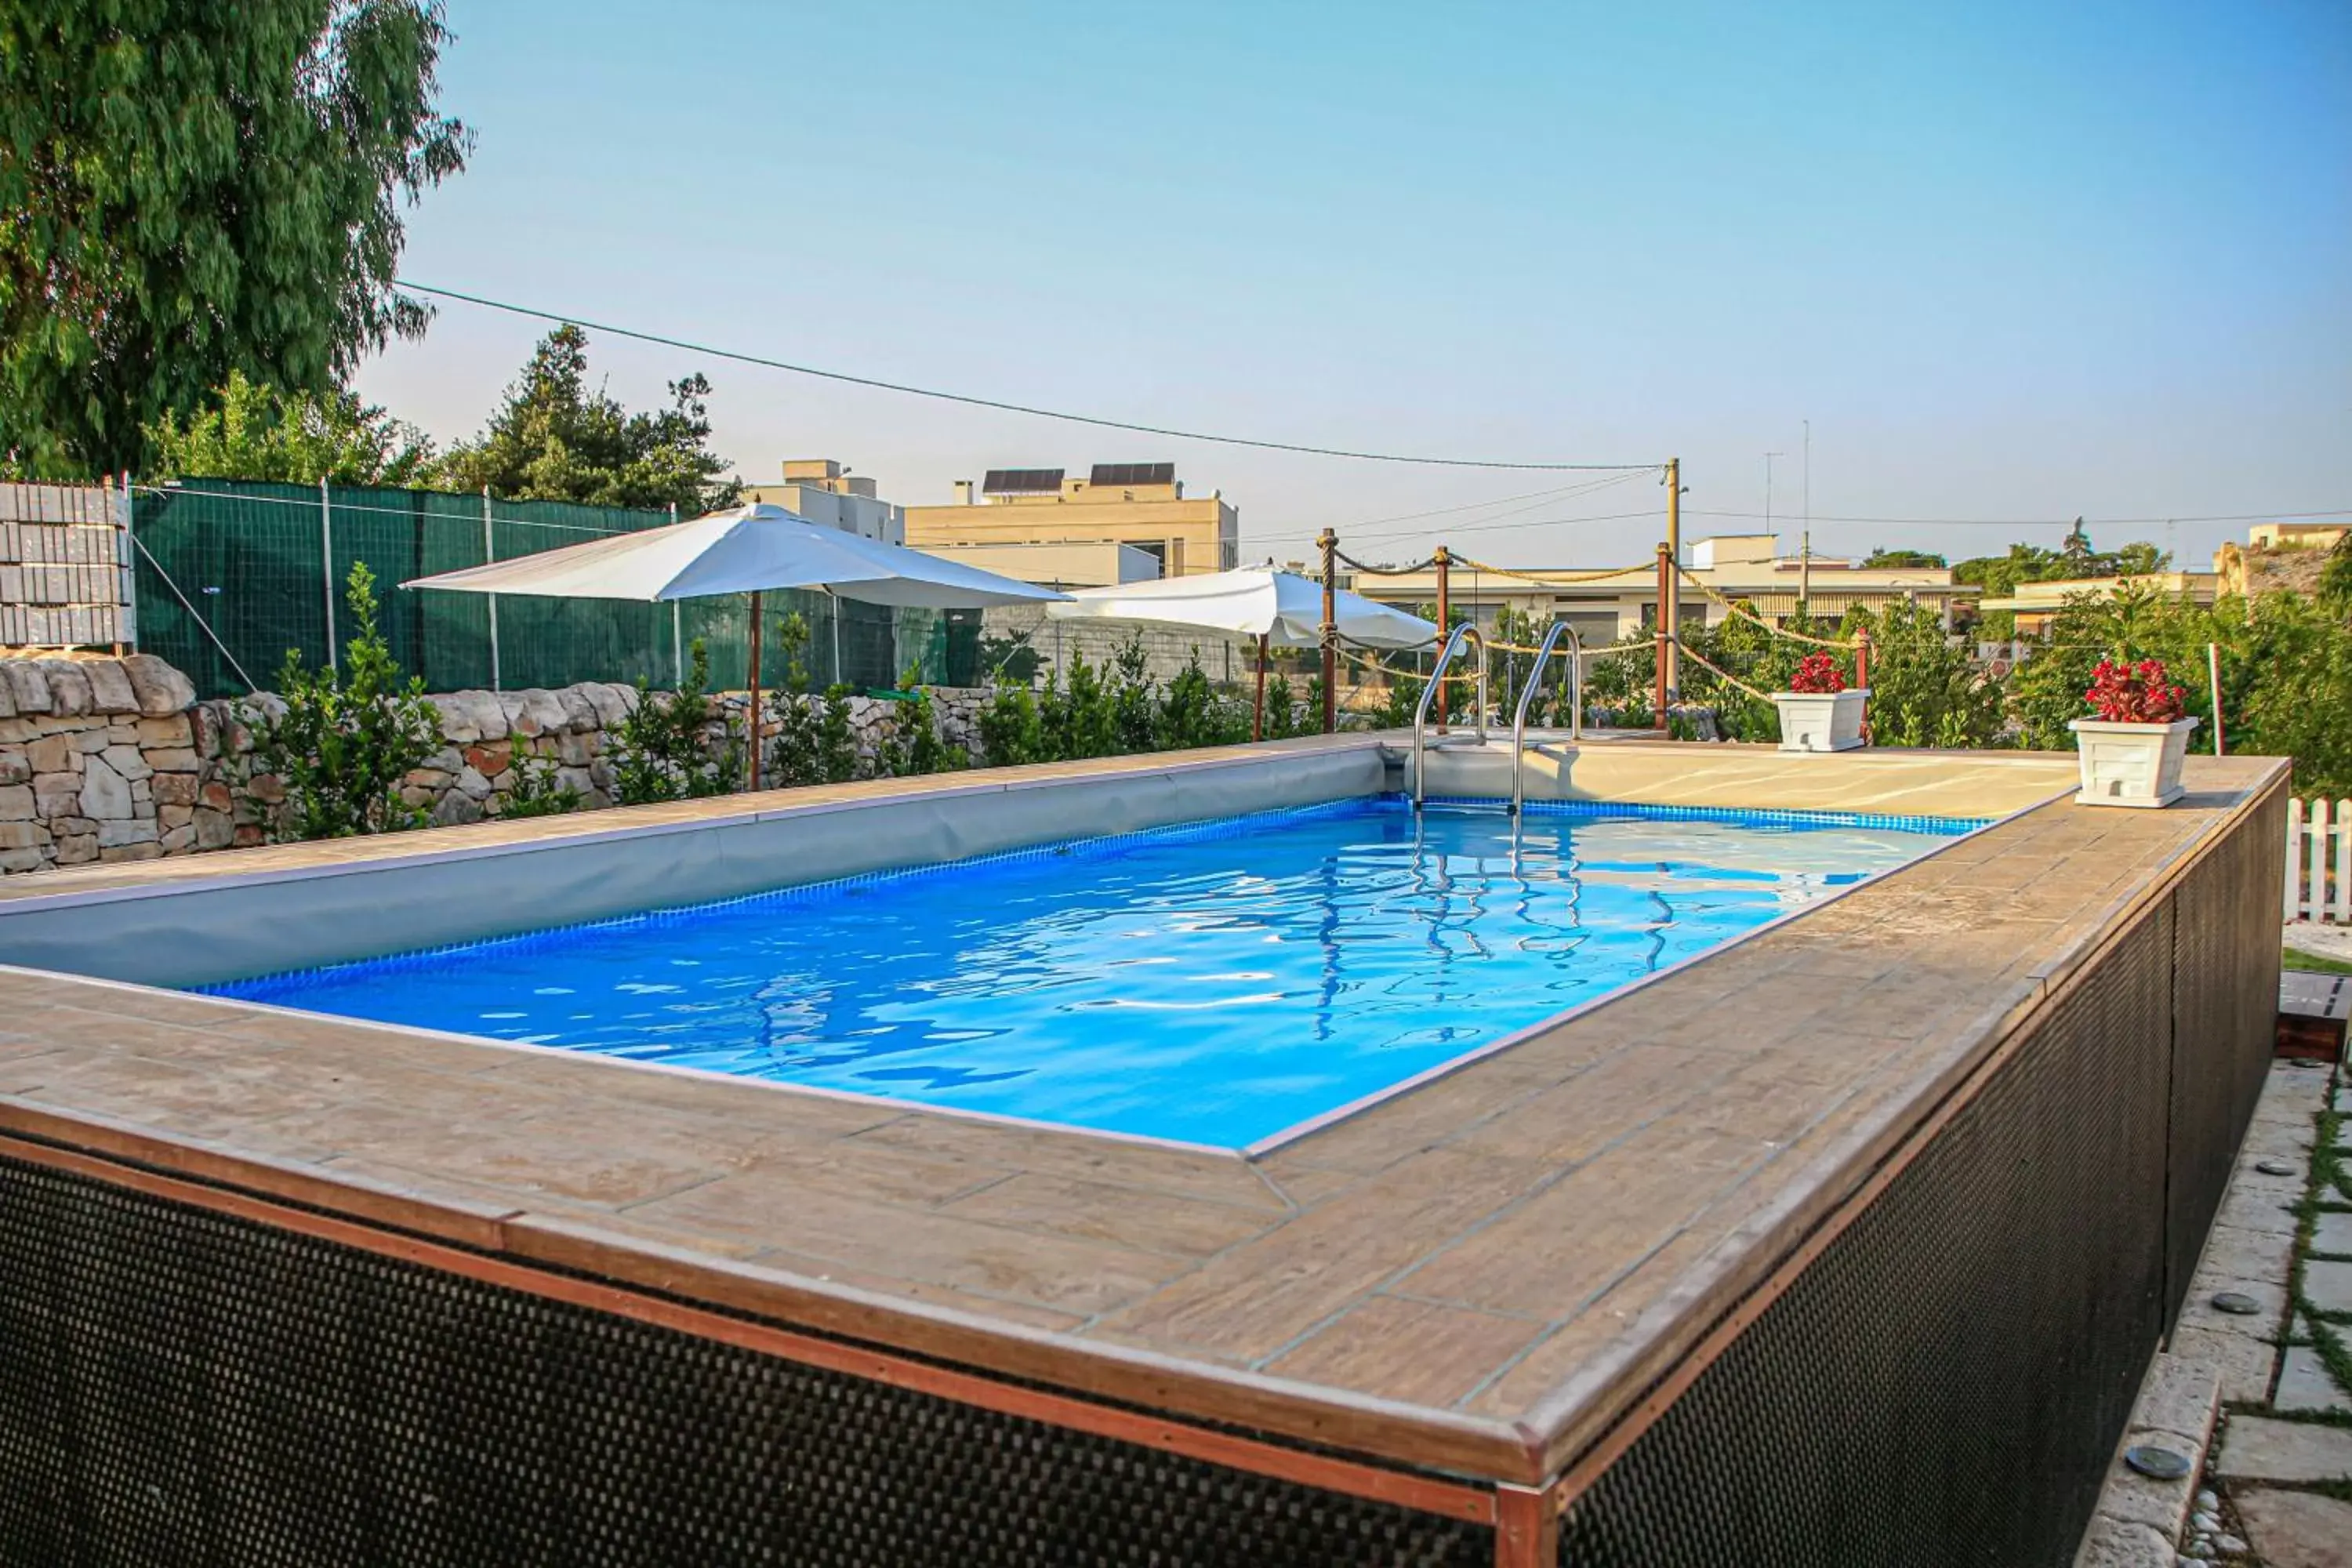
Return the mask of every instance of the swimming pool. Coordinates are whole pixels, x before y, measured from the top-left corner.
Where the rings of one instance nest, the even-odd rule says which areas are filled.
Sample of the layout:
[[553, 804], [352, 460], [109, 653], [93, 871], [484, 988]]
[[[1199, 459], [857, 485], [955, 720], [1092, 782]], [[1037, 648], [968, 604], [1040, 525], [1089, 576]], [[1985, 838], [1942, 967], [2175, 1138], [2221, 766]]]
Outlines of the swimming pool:
[[1491, 806], [1435, 805], [1418, 817], [1400, 797], [1378, 796], [1082, 841], [206, 987], [215, 994], [303, 1009], [922, 1104], [1220, 1148], [1250, 1148], [1696, 954], [1833, 891], [1906, 863], [1978, 825], [1969, 820], [1537, 805], [1518, 826]]

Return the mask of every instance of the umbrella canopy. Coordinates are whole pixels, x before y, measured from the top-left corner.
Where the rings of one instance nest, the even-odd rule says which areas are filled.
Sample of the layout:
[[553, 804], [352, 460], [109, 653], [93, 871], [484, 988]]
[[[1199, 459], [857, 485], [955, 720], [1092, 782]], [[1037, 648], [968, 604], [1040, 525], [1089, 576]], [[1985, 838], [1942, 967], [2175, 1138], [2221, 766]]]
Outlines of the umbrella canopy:
[[408, 581], [402, 586], [481, 593], [665, 602], [687, 598], [793, 588], [816, 589], [879, 605], [939, 608], [978, 608], [1004, 604], [1061, 600], [1059, 592], [808, 521], [780, 507], [756, 502], [685, 521]]
[[[1204, 575], [1174, 577], [1076, 591], [1047, 609], [1055, 618], [1144, 622], [1262, 637], [1281, 647], [1309, 647], [1318, 645], [1323, 615], [1321, 584], [1306, 577], [1268, 568], [1250, 568]], [[1336, 593], [1334, 618], [1340, 637], [1359, 645], [1391, 648], [1419, 647], [1434, 640], [1437, 629], [1433, 623], [1349, 592]]]

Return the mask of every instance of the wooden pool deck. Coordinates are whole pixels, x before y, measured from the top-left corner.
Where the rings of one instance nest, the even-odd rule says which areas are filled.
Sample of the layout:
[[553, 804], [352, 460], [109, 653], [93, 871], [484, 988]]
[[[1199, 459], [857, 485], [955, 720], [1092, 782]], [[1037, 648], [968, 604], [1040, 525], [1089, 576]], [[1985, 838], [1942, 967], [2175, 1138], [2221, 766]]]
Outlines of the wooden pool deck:
[[[1535, 1485], [1574, 1459], [1865, 1184], [1954, 1088], [2220, 831], [2285, 784], [2278, 760], [2190, 758], [2188, 799], [2160, 813], [2044, 805], [1496, 1053], [1255, 1159], [942, 1115], [17, 968], [0, 971], [0, 1153], [38, 1145], [286, 1202], [334, 1216], [1066, 1392], [1430, 1468]], [[9, 879], [8, 899], [199, 875], [188, 861]], [[249, 852], [203, 875], [386, 854], [383, 841]], [[611, 814], [509, 831], [608, 831], [630, 825]], [[641, 819], [687, 822], [713, 802]]]

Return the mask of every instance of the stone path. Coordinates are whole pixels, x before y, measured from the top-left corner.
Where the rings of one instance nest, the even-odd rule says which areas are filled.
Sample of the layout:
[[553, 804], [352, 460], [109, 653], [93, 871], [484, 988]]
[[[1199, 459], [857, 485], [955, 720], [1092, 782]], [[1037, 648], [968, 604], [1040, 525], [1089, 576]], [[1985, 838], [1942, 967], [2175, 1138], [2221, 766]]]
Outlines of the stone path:
[[[2316, 1215], [2296, 1278], [2300, 1206], [2312, 1189], [2315, 1149], [2335, 1075], [2320, 1064], [2274, 1064], [2169, 1346], [2151, 1365], [2123, 1446], [2167, 1448], [2189, 1460], [2189, 1473], [2169, 1482], [2140, 1475], [2117, 1459], [2076, 1563], [2078, 1568], [2188, 1568], [2221, 1563], [2284, 1568], [2352, 1568], [2352, 1502], [2300, 1488], [2352, 1479], [2352, 1393], [2336, 1384], [2312, 1326], [2352, 1346], [2352, 1202], [2331, 1187], [2317, 1195], [2334, 1208]], [[2352, 1088], [2334, 1089], [2333, 1102], [2352, 1112]]]
[[[2244, 1548], [2230, 1559], [2275, 1568], [2352, 1568], [2352, 1501], [2303, 1487], [2352, 1484], [2352, 1394], [2336, 1376], [2352, 1344], [2352, 1175], [2317, 1147], [2318, 1136], [2342, 1125], [2339, 1117], [2319, 1114], [2331, 1107], [2341, 1112], [2352, 1092], [2339, 1086], [2331, 1099], [2314, 1106], [2313, 1153], [2294, 1161], [2315, 1207], [2298, 1249], [2292, 1300], [2268, 1398], [2229, 1412], [2209, 1473], [2225, 1494], [2238, 1531], [2225, 1543]], [[2223, 1544], [2219, 1536], [2189, 1540], [2183, 1562], [2199, 1562], [2198, 1549]], [[2328, 1150], [2339, 1148], [2343, 1135], [2337, 1131]]]

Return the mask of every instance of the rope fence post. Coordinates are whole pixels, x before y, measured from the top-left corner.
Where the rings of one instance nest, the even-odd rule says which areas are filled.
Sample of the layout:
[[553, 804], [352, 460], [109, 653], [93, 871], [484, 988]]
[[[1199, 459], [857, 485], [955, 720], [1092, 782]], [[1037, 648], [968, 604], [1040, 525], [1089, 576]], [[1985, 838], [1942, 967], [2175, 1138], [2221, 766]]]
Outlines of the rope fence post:
[[1673, 565], [1668, 554], [1668, 545], [1662, 541], [1656, 548], [1656, 604], [1654, 617], [1654, 640], [1655, 651], [1654, 714], [1656, 728], [1672, 731], [1668, 718], [1670, 655], [1667, 625], [1668, 605], [1675, 593], [1672, 575]]
[[1336, 600], [1337, 543], [1335, 532], [1327, 526], [1318, 536], [1322, 571], [1322, 618], [1320, 629], [1322, 691], [1322, 733], [1335, 733], [1337, 726], [1337, 700], [1336, 696], [1338, 634], [1336, 621]]
[[331, 670], [337, 665], [337, 636], [335, 617], [336, 577], [333, 567], [331, 495], [328, 479], [322, 478], [319, 484], [320, 516], [323, 589], [326, 637], [326, 665]]
[[1855, 686], [1864, 692], [1864, 714], [1860, 731], [1865, 742], [1870, 738], [1868, 710], [1870, 638], [1867, 626], [1856, 628], [1854, 649], [1856, 676]]

